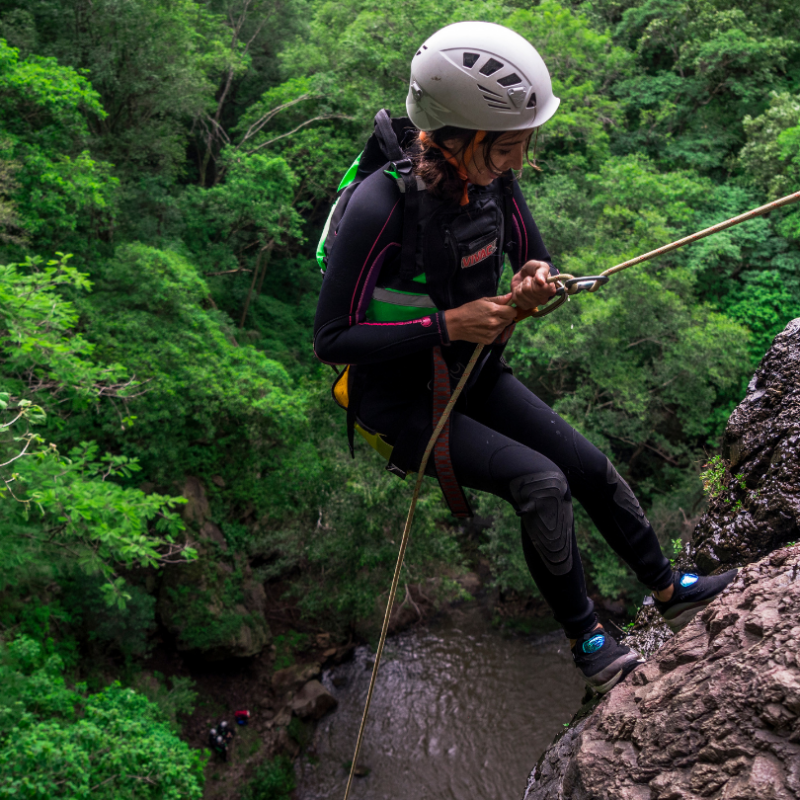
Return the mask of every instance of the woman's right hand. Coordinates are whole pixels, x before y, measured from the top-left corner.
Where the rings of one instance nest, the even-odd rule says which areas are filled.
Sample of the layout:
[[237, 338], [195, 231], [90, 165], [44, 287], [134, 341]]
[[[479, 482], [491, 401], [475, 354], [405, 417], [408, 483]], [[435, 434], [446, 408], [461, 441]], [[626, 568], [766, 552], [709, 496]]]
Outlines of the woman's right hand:
[[491, 344], [503, 330], [515, 320], [518, 310], [508, 305], [513, 294], [509, 293], [505, 295], [475, 300], [454, 309], [445, 310], [444, 316], [450, 341], [466, 341], [478, 344]]

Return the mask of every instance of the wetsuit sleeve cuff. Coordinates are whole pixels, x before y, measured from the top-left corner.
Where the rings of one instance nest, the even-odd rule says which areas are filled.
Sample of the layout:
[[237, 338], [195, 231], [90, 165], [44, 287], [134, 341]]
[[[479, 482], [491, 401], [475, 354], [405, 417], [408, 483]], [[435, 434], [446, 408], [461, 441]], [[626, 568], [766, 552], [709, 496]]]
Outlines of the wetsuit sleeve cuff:
[[445, 320], [445, 311], [438, 311], [436, 317], [437, 324], [440, 336], [441, 345], [450, 345], [450, 340]]

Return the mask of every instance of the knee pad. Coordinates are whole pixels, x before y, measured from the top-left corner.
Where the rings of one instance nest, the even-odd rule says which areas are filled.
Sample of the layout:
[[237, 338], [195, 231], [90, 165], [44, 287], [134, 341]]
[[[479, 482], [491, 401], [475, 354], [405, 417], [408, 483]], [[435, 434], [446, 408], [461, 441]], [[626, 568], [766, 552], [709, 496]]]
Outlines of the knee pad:
[[611, 486], [615, 486], [613, 498], [614, 503], [621, 508], [636, 517], [642, 524], [646, 525], [650, 524], [645, 515], [644, 512], [628, 484], [617, 472], [610, 461], [607, 458], [606, 477], [606, 483]]
[[571, 570], [573, 561], [572, 546], [573, 513], [568, 484], [563, 474], [555, 471], [543, 471], [515, 478], [510, 484], [510, 489], [526, 532], [550, 573], [554, 575], [565, 575]]

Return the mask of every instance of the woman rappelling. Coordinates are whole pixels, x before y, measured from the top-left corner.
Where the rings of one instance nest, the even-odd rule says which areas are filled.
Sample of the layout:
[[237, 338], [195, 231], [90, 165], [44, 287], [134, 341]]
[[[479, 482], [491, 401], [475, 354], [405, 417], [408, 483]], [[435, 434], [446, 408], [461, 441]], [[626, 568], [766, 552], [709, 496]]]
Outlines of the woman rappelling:
[[[511, 504], [521, 520], [522, 546], [530, 573], [571, 643], [572, 656], [588, 685], [605, 693], [640, 663], [640, 654], [619, 643], [600, 626], [587, 590], [574, 530], [572, 499], [578, 498], [607, 542], [653, 593], [657, 608], [672, 627], [678, 629], [722, 591], [737, 571], [706, 577], [674, 571], [633, 492], [605, 455], [516, 379], [502, 355], [519, 311], [546, 304], [557, 290], [547, 277], [558, 274], [513, 174], [522, 168], [532, 136], [559, 109], [546, 65], [534, 47], [513, 31], [492, 23], [466, 22], [446, 26], [429, 38], [413, 57], [407, 107], [410, 122], [383, 119], [375, 134], [384, 143], [396, 136], [391, 162], [363, 169], [326, 235], [326, 271], [316, 315], [314, 349], [324, 362], [350, 365], [339, 389], [346, 402], [350, 430], [358, 429], [387, 457], [389, 469], [400, 474], [417, 471], [434, 426], [478, 343], [485, 346], [436, 444], [426, 474], [437, 477], [453, 512], [464, 517], [471, 512], [461, 487], [493, 493]], [[509, 294], [497, 295], [506, 255], [514, 271]]]

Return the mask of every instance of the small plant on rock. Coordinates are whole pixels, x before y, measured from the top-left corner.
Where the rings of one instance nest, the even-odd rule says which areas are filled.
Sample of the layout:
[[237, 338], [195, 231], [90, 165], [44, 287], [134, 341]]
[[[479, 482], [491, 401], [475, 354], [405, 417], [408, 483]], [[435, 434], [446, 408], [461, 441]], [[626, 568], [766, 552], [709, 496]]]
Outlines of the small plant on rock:
[[[745, 478], [742, 472], [732, 476], [733, 481], [729, 483], [725, 481], [727, 468], [721, 456], [715, 455], [704, 465], [704, 469], [700, 476], [705, 493], [713, 500], [721, 497], [727, 489], [733, 490], [737, 487], [743, 490], [747, 488]], [[743, 506], [741, 500], [737, 500], [734, 504], [734, 509], [737, 510]], [[733, 502], [731, 497], [724, 502]]]

